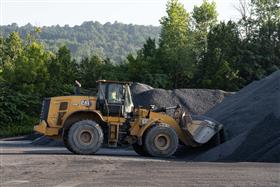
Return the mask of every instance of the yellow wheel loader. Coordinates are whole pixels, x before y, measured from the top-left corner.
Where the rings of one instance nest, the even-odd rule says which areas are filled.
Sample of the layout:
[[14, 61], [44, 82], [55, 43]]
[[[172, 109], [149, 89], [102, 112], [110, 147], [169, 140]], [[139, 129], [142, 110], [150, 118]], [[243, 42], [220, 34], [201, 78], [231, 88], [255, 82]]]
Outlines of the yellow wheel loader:
[[145, 156], [168, 157], [174, 154], [179, 144], [195, 147], [200, 146], [208, 142], [222, 130], [223, 126], [219, 123], [211, 119], [200, 116], [191, 116], [188, 112], [184, 112], [180, 106], [166, 107], [156, 109], [152, 106], [148, 108], [138, 107], [134, 107], [130, 90], [130, 82], [125, 82], [102, 80], [98, 80], [98, 92], [96, 97], [88, 96], [63, 96], [59, 97], [45, 98], [43, 102], [40, 118], [40, 123], [34, 127], [34, 130], [46, 136], [63, 139], [65, 146], [72, 152], [76, 154], [94, 154], [101, 146], [114, 147], [127, 145], [131, 145], [138, 154]]

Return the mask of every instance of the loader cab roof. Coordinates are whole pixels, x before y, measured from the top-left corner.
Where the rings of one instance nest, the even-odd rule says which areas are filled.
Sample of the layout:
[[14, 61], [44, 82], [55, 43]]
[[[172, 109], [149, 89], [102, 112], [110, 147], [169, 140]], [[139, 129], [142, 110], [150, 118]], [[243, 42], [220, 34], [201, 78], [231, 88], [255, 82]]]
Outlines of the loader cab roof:
[[106, 80], [99, 80], [95, 82], [100, 83], [109, 83], [120, 84], [124, 84], [131, 85], [132, 83], [133, 82], [124, 81], [120, 81]]

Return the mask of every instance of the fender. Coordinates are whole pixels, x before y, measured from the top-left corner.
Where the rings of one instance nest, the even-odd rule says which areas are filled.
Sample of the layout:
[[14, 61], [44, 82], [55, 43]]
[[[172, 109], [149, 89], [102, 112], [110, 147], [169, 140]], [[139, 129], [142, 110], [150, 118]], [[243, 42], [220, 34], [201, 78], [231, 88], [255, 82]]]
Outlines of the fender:
[[138, 133], [137, 135], [139, 138], [142, 137], [145, 131], [152, 126], [157, 123], [161, 123], [161, 120], [159, 119], [152, 119], [154, 120], [149, 120], [148, 123], [147, 123], [143, 126], [142, 127]]
[[75, 111], [71, 113], [69, 113], [65, 116], [64, 117], [64, 118], [62, 122], [63, 125], [61, 125], [65, 128], [69, 128], [67, 127], [72, 124], [75, 119], [79, 118], [79, 119], [84, 117], [85, 118], [99, 118], [97, 119], [103, 122], [105, 122], [105, 121], [101, 113], [99, 112], [101, 111], [93, 110], [95, 111], [87, 110], [77, 110], [79, 111]]

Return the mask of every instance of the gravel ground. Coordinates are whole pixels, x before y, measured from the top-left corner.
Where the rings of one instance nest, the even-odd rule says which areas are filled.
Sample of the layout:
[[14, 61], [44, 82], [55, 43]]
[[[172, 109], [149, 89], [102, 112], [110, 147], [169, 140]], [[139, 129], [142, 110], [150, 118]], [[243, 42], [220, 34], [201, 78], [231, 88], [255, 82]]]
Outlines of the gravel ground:
[[0, 141], [0, 159], [1, 163], [0, 172], [1, 176], [0, 181], [0, 187], [16, 187], [43, 186], [68, 187], [99, 186], [203, 186], [207, 187], [212, 186], [262, 186], [279, 186], [280, 182], [280, 164], [260, 163], [225, 163], [187, 162], [176, 158], [166, 159], [147, 158], [138, 156], [134, 152], [129, 150], [109, 149], [102, 149], [95, 155], [90, 156], [74, 155], [69, 153], [65, 148], [59, 147], [43, 147], [31, 145], [29, 141]]

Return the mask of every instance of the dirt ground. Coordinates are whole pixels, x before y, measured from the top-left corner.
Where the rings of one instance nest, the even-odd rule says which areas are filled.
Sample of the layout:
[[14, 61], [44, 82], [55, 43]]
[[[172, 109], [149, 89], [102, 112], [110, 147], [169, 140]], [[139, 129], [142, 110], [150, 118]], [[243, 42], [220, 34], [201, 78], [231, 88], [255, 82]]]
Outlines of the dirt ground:
[[0, 141], [0, 172], [1, 176], [0, 181], [0, 186], [5, 187], [22, 186], [20, 187], [39, 186], [72, 187], [97, 186], [175, 186], [201, 186], [205, 187], [212, 186], [262, 186], [280, 186], [280, 164], [272, 163], [218, 163], [196, 162], [187, 162], [177, 158], [165, 159], [147, 158], [138, 156], [132, 150], [101, 149], [96, 155], [90, 156], [73, 155], [62, 147], [45, 147], [33, 146], [27, 141]]

